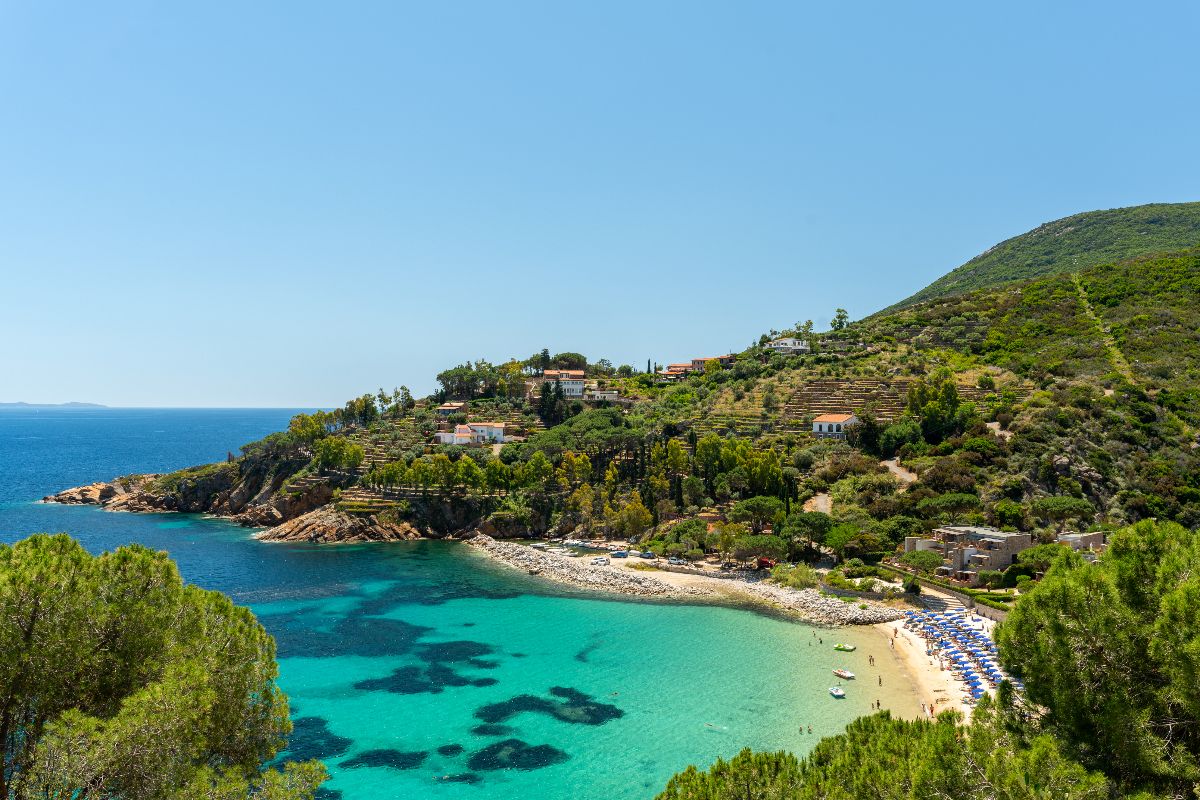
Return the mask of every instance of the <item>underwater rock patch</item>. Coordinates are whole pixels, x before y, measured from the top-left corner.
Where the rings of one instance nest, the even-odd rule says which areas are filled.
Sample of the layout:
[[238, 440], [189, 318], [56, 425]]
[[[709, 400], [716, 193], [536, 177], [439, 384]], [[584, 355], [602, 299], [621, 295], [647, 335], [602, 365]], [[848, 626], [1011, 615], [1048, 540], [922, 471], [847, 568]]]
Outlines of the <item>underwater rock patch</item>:
[[529, 712], [549, 715], [561, 721], [573, 724], [600, 725], [622, 716], [624, 712], [614, 705], [602, 703], [579, 691], [568, 687], [552, 687], [549, 694], [563, 699], [559, 702], [531, 695], [520, 695], [502, 702], [485, 705], [475, 711], [474, 716], [488, 723], [504, 722], [521, 713]]
[[464, 747], [461, 744], [453, 743], [444, 745], [437, 748], [437, 751], [440, 755], [450, 757], [459, 755], [464, 751]]
[[512, 769], [523, 770], [539, 769], [563, 762], [569, 759], [569, 755], [565, 752], [547, 744], [532, 746], [518, 739], [506, 739], [488, 746], [471, 755], [467, 764], [473, 771], [492, 771]]
[[481, 777], [473, 773], [461, 773], [443, 776], [439, 779], [445, 782], [471, 784], [476, 784], [481, 781]]
[[471, 729], [472, 734], [480, 736], [501, 736], [510, 734], [514, 732], [515, 728], [506, 725], [498, 724], [485, 723], [476, 726]]
[[392, 693], [409, 695], [426, 693], [435, 694], [442, 693], [446, 687], [489, 686], [499, 682], [493, 678], [468, 678], [441, 664], [433, 664], [427, 667], [409, 666], [398, 668], [386, 677], [360, 680], [353, 685], [356, 690], [367, 691], [384, 691]]
[[353, 742], [350, 738], [340, 736], [329, 730], [327, 720], [318, 716], [308, 716], [294, 720], [292, 732], [289, 738], [287, 752], [291, 759], [297, 761], [305, 761], [313, 759], [324, 759], [341, 755], [347, 751]]
[[350, 769], [362, 767], [385, 767], [400, 770], [408, 770], [417, 768], [422, 764], [428, 755], [428, 751], [415, 751], [409, 752], [386, 748], [369, 750], [343, 762], [340, 766]]

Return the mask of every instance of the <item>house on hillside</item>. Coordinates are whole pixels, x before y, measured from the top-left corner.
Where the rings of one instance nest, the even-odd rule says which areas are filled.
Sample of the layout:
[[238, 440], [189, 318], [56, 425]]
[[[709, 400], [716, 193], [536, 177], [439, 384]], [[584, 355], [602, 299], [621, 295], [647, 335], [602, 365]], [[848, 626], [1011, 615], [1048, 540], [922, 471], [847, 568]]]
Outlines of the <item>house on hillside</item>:
[[620, 392], [616, 389], [609, 389], [589, 388], [584, 391], [583, 400], [591, 402], [617, 402], [620, 398]]
[[795, 337], [784, 337], [767, 343], [764, 347], [769, 350], [783, 354], [792, 354], [807, 353], [811, 351], [811, 347], [809, 342]]
[[433, 435], [438, 444], [473, 445], [495, 443], [502, 443], [508, 440], [505, 433], [506, 424], [498, 422], [475, 422], [457, 425], [452, 431], [438, 431]]
[[1000, 531], [994, 528], [979, 526], [949, 526], [935, 529], [930, 537], [905, 537], [905, 552], [922, 551], [931, 551], [943, 556], [943, 565], [936, 570], [936, 574], [973, 586], [978, 584], [978, 572], [985, 570], [1002, 571], [1016, 562], [1019, 553], [1033, 546], [1032, 534]]
[[847, 430], [851, 426], [858, 424], [858, 419], [853, 413], [828, 413], [815, 416], [812, 423], [812, 433], [819, 438], [845, 439]]
[[542, 375], [543, 382], [550, 384], [552, 388], [561, 387], [565, 398], [582, 398], [584, 389], [585, 375], [584, 370], [545, 370]]
[[735, 355], [729, 354], [703, 358], [693, 358], [690, 363], [691, 367], [691, 371], [704, 371], [709, 361], [715, 361], [722, 367], [729, 367], [733, 365], [736, 359]]
[[448, 417], [457, 414], [467, 414], [467, 404], [464, 402], [446, 402], [436, 407], [435, 412], [442, 417]]

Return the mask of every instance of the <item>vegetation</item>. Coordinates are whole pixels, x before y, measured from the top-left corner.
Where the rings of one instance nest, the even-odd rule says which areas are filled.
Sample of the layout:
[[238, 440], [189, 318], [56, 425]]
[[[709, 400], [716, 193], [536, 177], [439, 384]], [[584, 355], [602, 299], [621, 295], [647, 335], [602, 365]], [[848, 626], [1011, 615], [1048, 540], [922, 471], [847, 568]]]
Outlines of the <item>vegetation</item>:
[[1200, 246], [1200, 203], [1157, 204], [1082, 213], [1044, 224], [1033, 230], [1007, 240], [989, 249], [888, 310], [907, 307], [924, 301], [1051, 275], [1074, 271], [1101, 264], [1125, 260], [1148, 254]]
[[1001, 660], [1027, 687], [1022, 697], [1006, 682], [995, 699], [983, 699], [968, 726], [952, 711], [933, 721], [898, 721], [883, 713], [854, 721], [843, 735], [825, 739], [803, 760], [784, 753], [744, 753], [702, 771], [693, 766], [671, 779], [659, 800], [761, 797], [816, 798], [1105, 798], [1115, 797], [1178, 798], [1194, 796], [1200, 778], [1200, 535], [1175, 524], [1145, 521], [1116, 533], [1099, 564], [1090, 564], [1069, 550], [1043, 551], [1035, 559], [1048, 560], [1050, 572], [1022, 598], [998, 632]]
[[264, 769], [284, 744], [290, 729], [286, 697], [277, 688], [274, 642], [247, 609], [237, 607], [224, 595], [184, 584], [168, 556], [133, 545], [94, 558], [68, 535], [36, 535], [0, 550], [0, 737], [4, 750], [4, 769], [0, 777], [0, 798], [62, 797], [183, 798], [258, 798], [280, 800], [312, 797], [326, 774], [318, 762]]

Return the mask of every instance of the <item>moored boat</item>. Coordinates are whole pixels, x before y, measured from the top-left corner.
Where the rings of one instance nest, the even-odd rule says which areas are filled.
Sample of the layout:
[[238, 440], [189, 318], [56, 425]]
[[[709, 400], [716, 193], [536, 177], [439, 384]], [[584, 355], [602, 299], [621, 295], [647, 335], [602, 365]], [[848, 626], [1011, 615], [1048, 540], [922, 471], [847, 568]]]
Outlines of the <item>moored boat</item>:
[[834, 649], [840, 651], [847, 652], [851, 652], [856, 650], [856, 645], [844, 643], [838, 643], [834, 645]]
[[855, 679], [855, 674], [847, 669], [841, 668], [832, 670], [834, 675], [840, 678], [847, 679]]
[[829, 691], [830, 695], [836, 699], [844, 699], [846, 695], [843, 689], [839, 687], [830, 687], [828, 691]]

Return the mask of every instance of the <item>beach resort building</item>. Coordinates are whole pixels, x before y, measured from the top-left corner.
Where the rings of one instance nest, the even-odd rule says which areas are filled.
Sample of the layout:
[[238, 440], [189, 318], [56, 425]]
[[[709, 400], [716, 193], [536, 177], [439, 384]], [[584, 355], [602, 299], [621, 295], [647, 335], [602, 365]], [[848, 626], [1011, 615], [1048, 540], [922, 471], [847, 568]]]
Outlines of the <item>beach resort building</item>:
[[811, 351], [811, 347], [808, 341], [793, 337], [784, 337], [767, 343], [764, 347], [769, 350], [786, 355], [793, 354], [807, 353]]
[[831, 438], [845, 440], [847, 429], [860, 421], [853, 413], [826, 413], [814, 417], [812, 424], [812, 433], [819, 438]]
[[1083, 533], [1069, 533], [1059, 534], [1056, 538], [1057, 542], [1070, 547], [1074, 550], [1082, 552], [1101, 552], [1106, 545], [1105, 534], [1101, 531]]
[[1002, 571], [1016, 562], [1016, 555], [1034, 545], [1031, 533], [1006, 532], [983, 526], [946, 526], [934, 530], [931, 537], [905, 537], [905, 552], [928, 551], [939, 553], [943, 559], [943, 565], [935, 571], [939, 575], [974, 586], [978, 583], [978, 572], [985, 570]]

